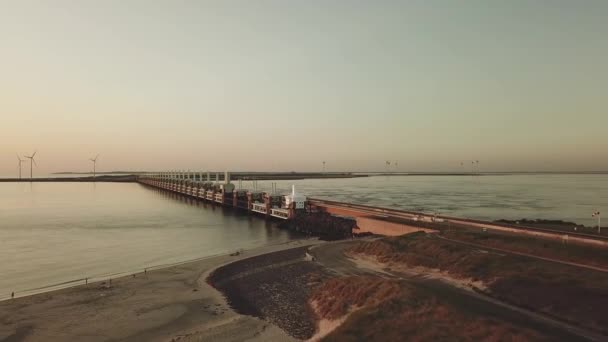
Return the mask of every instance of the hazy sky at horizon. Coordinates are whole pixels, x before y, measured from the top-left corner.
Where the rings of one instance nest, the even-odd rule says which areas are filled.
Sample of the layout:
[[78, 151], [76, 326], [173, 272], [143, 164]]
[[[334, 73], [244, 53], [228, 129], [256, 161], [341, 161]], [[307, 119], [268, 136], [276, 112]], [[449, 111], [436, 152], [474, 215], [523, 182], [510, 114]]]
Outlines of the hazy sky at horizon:
[[100, 153], [99, 170], [144, 169], [319, 170], [324, 159], [329, 170], [384, 170], [384, 160], [398, 160], [400, 171], [459, 171], [461, 161], [469, 171], [471, 159], [479, 160], [481, 170], [496, 171], [529, 170], [608, 170], [608, 61], [608, 1], [102, 1], [0, 1], [0, 177], [16, 174], [16, 153], [23, 155], [38, 149], [39, 173], [67, 170], [90, 170], [88, 158]]

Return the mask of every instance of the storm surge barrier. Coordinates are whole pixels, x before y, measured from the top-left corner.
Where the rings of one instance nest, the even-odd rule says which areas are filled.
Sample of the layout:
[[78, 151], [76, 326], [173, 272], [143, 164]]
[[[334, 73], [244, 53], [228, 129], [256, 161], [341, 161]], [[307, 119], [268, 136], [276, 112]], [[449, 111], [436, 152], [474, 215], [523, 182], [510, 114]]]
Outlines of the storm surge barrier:
[[241, 188], [242, 182], [238, 180], [238, 187], [233, 184], [230, 172], [219, 173], [201, 172], [164, 172], [141, 175], [137, 178], [139, 183], [223, 206], [246, 210], [253, 215], [263, 216], [268, 219], [276, 219], [288, 221], [295, 219], [297, 215], [312, 215], [321, 212], [336, 216], [351, 218], [357, 222], [351, 234], [372, 234], [392, 236], [405, 234], [418, 231], [435, 232], [447, 229], [469, 229], [490, 230], [521, 234], [548, 239], [558, 239], [565, 243], [579, 243], [608, 246], [608, 236], [560, 229], [545, 228], [448, 216], [435, 213], [426, 213], [386, 208], [307, 197], [296, 192], [294, 186], [291, 193], [283, 195], [277, 193], [274, 183], [271, 191], [261, 191], [257, 189], [257, 181], [253, 182], [254, 188], [249, 190]]

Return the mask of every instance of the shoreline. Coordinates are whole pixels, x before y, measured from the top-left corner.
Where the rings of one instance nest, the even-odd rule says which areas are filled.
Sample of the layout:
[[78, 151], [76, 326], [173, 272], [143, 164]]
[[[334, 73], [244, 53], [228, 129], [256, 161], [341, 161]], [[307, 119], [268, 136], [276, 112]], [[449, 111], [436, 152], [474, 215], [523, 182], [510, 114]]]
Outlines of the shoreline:
[[[238, 248], [234, 249], [235, 252], [229, 252], [214, 254], [168, 264], [161, 264], [144, 267], [137, 271], [120, 271], [110, 274], [95, 275], [74, 279], [66, 280], [59, 283], [42, 285], [32, 288], [22, 290], [14, 291], [15, 295], [14, 298], [11, 298], [11, 291], [4, 293], [0, 293], [0, 304], [5, 301], [33, 296], [72, 288], [85, 285], [92, 285], [99, 283], [140, 274], [193, 263], [201, 262], [212, 259], [225, 257], [229, 256], [234, 258], [234, 253], [237, 252], [241, 254], [248, 253], [254, 253], [261, 249], [278, 247], [296, 242], [310, 242], [314, 241], [325, 242], [315, 238], [297, 238], [288, 241], [260, 246], [246, 249]], [[217, 265], [218, 268], [225, 265]]]
[[[447, 302], [460, 303], [475, 299], [478, 303], [470, 308], [467, 304], [464, 312], [483, 317], [488, 309], [500, 311], [492, 314], [497, 324], [511, 324], [551, 336], [578, 338], [585, 336], [595, 339], [594, 335], [554, 320], [549, 316], [541, 315], [492, 299], [483, 299], [474, 291], [468, 288], [470, 281], [447, 282], [431, 275], [426, 269], [417, 275], [407, 275], [396, 269], [386, 269], [378, 263], [362, 262], [344, 254], [350, 247], [378, 239], [346, 240], [328, 242], [315, 239], [296, 240], [166, 265], [160, 265], [145, 272], [37, 294], [0, 302], [0, 341], [58, 341], [80, 339], [91, 341], [121, 340], [126, 341], [198, 341], [203, 340], [226, 341], [242, 340], [261, 341], [292, 341], [319, 338], [319, 332], [331, 333], [338, 325], [323, 328], [325, 317], [314, 309], [309, 310], [312, 291], [329, 279], [372, 277], [378, 281], [398, 281], [408, 288], [431, 288], [434, 297]], [[518, 318], [521, 311], [534, 318], [534, 324]]]
[[238, 314], [227, 305], [225, 296], [206, 282], [211, 272], [230, 263], [269, 253], [325, 243], [315, 239], [300, 239], [287, 242], [239, 251], [238, 255], [225, 254], [187, 262], [112, 279], [106, 280], [0, 301], [0, 340], [31, 340], [58, 341], [77, 338], [85, 338], [90, 341], [103, 341], [113, 339], [129, 341], [169, 341], [186, 337], [219, 340], [250, 339], [256, 341], [287, 341], [292, 340], [285, 332], [272, 324], [258, 318]]
[[[87, 280], [89, 284], [130, 275], [158, 269], [182, 265], [183, 264], [190, 263], [227, 255], [231, 253], [228, 252], [224, 253], [204, 256], [193, 259], [181, 261], [175, 263], [155, 265], [144, 267], [137, 271], [128, 270], [124, 271], [119, 271], [109, 274], [93, 275], [89, 275], [85, 277], [65, 280], [58, 283], [50, 284], [43, 284], [32, 288], [22, 289], [6, 289], [6, 292], [0, 294], [0, 302], [11, 299], [11, 292], [15, 293], [14, 299], [63, 289], [83, 285]], [[591, 229], [591, 227], [561, 220], [528, 219], [516, 220], [499, 219], [492, 222], [515, 224], [523, 223], [538, 222], [541, 226], [545, 223], [558, 224], [565, 226], [577, 226], [578, 228]], [[296, 241], [307, 241], [310, 239], [304, 238], [298, 238], [287, 241], [248, 249], [237, 249], [243, 251], [254, 251], [259, 248], [283, 245]], [[529, 237], [534, 239], [535, 234]], [[597, 247], [604, 247], [602, 244]], [[492, 248], [490, 245], [485, 248]], [[320, 239], [317, 235], [316, 239]], [[535, 228], [532, 224], [531, 227]]]

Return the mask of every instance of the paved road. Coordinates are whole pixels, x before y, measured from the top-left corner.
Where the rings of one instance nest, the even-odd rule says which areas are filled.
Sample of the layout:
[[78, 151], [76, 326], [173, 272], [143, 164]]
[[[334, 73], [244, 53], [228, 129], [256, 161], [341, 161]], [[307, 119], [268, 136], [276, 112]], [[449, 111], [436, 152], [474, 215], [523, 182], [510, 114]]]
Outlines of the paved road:
[[433, 292], [433, 294], [444, 300], [477, 313], [483, 316], [492, 316], [498, 319], [513, 323], [518, 326], [528, 327], [538, 330], [551, 336], [560, 341], [607, 341], [608, 337], [597, 334], [547, 317], [527, 310], [504, 303], [487, 296], [471, 291], [455, 287], [439, 280], [427, 279], [423, 277], [406, 275], [394, 272], [380, 272], [359, 266], [343, 254], [346, 249], [355, 245], [361, 241], [342, 242], [325, 244], [313, 247], [310, 252], [315, 257], [315, 261], [339, 276], [360, 275], [374, 275], [387, 278], [397, 279]]
[[344, 211], [350, 211], [353, 216], [364, 216], [389, 218], [406, 220], [415, 225], [417, 222], [421, 228], [429, 228], [436, 229], [442, 226], [456, 225], [471, 228], [496, 230], [531, 235], [538, 238], [561, 239], [567, 236], [572, 242], [576, 242], [608, 247], [608, 237], [604, 235], [599, 235], [554, 229], [543, 228], [508, 224], [447, 216], [378, 207], [313, 198], [307, 199], [312, 205]]

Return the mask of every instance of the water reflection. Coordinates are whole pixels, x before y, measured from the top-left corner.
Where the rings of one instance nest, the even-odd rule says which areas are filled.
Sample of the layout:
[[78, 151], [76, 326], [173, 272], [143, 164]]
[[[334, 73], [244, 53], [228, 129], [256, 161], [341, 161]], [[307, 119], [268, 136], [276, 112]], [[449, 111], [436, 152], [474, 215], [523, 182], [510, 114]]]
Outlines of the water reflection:
[[86, 277], [141, 269], [154, 265], [171, 263], [268, 244], [285, 242], [294, 237], [291, 233], [277, 228], [275, 223], [231, 209], [217, 206], [191, 198], [145, 187], [137, 184], [89, 183], [7, 183], [0, 186], [0, 253], [0, 297], [6, 293]]
[[[0, 296], [13, 290], [28, 288], [99, 274], [107, 274], [174, 262], [289, 240], [293, 235], [277, 228], [275, 224], [240, 211], [225, 208], [191, 198], [137, 184], [99, 183], [0, 183], [0, 270]], [[515, 176], [448, 176], [382, 177], [288, 181], [277, 181], [279, 190], [287, 194], [294, 183], [298, 191], [309, 196], [359, 203], [485, 219], [547, 218], [568, 220], [589, 225], [595, 224], [590, 213], [608, 207], [608, 175], [519, 175]], [[270, 182], [259, 182], [261, 190], [270, 190]]]

